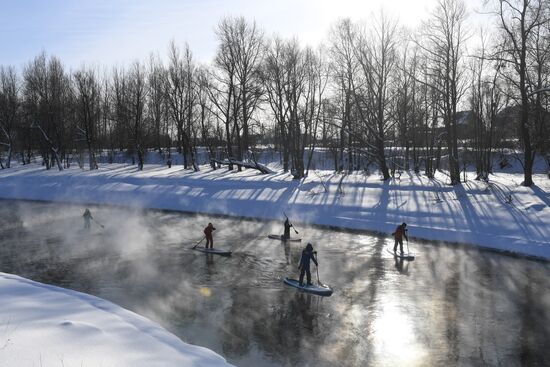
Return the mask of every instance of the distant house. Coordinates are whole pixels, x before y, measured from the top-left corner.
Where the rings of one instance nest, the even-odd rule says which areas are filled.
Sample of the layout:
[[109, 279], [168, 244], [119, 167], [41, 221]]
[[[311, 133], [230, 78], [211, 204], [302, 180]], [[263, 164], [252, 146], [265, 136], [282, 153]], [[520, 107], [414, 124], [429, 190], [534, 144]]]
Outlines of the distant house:
[[[494, 126], [493, 127], [494, 138], [496, 142], [508, 142], [517, 140], [520, 135], [519, 130], [520, 106], [516, 105], [512, 106], [508, 106], [497, 113]], [[473, 111], [469, 110], [457, 112], [457, 126], [458, 138], [461, 140], [471, 140], [475, 138], [476, 125], [475, 124], [476, 120]], [[544, 111], [548, 122], [550, 120], [550, 114], [548, 111]]]
[[471, 110], [464, 111], [458, 111], [456, 114], [457, 134], [458, 140], [469, 140], [474, 138], [475, 134], [475, 116]]
[[[519, 105], [511, 106], [505, 108], [496, 115], [496, 128], [497, 136], [504, 141], [513, 141], [519, 139], [521, 135], [519, 127], [521, 108]], [[529, 124], [538, 130], [532, 132], [532, 137], [536, 139], [544, 137], [548, 137], [550, 132], [550, 112], [544, 109], [541, 112], [543, 121], [541, 130], [532, 123]], [[531, 122], [535, 121], [535, 111], [532, 110], [528, 112]], [[536, 144], [536, 140], [532, 142]]]
[[513, 106], [509, 106], [503, 109], [497, 113], [495, 123], [495, 131], [497, 131], [497, 137], [502, 141], [511, 141], [518, 138], [519, 134], [518, 130], [521, 108], [518, 104]]

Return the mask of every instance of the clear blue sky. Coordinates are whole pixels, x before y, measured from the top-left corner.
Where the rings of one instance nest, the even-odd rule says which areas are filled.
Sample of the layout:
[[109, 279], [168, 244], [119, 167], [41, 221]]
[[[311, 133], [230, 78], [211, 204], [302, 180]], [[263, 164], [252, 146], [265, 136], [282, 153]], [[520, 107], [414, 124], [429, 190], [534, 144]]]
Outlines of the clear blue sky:
[[22, 66], [43, 50], [61, 58], [65, 64], [72, 68], [78, 67], [84, 63], [105, 65], [126, 64], [136, 59], [145, 60], [151, 52], [157, 52], [164, 58], [169, 41], [173, 38], [178, 44], [189, 43], [194, 54], [200, 61], [209, 61], [215, 53], [216, 41], [213, 29], [221, 17], [228, 15], [242, 15], [249, 19], [255, 19], [268, 35], [277, 33], [285, 37], [296, 36], [305, 43], [314, 44], [325, 38], [331, 24], [340, 17], [350, 17], [355, 20], [368, 18], [373, 11], [377, 12], [383, 4], [387, 12], [399, 18], [403, 24], [415, 25], [424, 17], [436, 0], [211, 0], [111, 0], [67, 1], [55, 0], [0, 0], [0, 64]]

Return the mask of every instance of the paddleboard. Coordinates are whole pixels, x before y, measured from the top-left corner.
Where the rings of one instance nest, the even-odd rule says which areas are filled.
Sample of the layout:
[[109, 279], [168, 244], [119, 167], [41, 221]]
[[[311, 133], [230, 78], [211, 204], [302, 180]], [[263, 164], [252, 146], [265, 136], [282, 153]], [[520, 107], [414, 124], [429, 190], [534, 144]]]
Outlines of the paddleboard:
[[396, 257], [406, 260], [413, 261], [415, 258], [414, 254], [410, 253], [405, 253], [401, 254], [399, 251], [395, 252], [393, 252], [393, 250], [389, 248], [386, 248], [387, 252]]
[[299, 242], [302, 240], [299, 238], [293, 238], [283, 239], [281, 235], [277, 235], [272, 234], [268, 235], [268, 238], [282, 241], [289, 242]]
[[299, 289], [302, 291], [322, 296], [332, 296], [333, 291], [330, 287], [323, 285], [309, 285], [311, 286], [305, 285], [300, 286], [298, 280], [286, 277], [283, 282], [288, 285]]
[[203, 247], [196, 247], [191, 249], [205, 253], [214, 254], [224, 256], [230, 256], [232, 253], [232, 251], [223, 250], [215, 248], [209, 248], [207, 249]]

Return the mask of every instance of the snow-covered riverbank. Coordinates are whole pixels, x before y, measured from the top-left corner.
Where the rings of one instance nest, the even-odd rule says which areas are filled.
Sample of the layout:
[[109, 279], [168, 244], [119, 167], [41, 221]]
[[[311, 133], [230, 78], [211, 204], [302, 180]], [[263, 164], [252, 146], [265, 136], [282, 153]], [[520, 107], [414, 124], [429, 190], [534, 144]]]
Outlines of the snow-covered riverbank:
[[296, 222], [335, 226], [352, 229], [368, 230], [391, 233], [398, 223], [408, 222], [410, 237], [474, 244], [486, 247], [550, 259], [550, 182], [543, 174], [535, 177], [536, 186], [529, 188], [520, 186], [521, 174], [499, 173], [492, 176], [489, 184], [471, 180], [457, 187], [445, 186], [445, 178], [442, 174], [433, 180], [406, 171], [401, 177], [384, 182], [375, 175], [368, 176], [360, 173], [345, 176], [326, 171], [319, 171], [302, 181], [292, 180], [290, 175], [280, 172], [263, 175], [254, 170], [228, 171], [224, 168], [215, 171], [205, 165], [200, 172], [185, 171], [181, 166], [147, 165], [140, 173], [135, 166], [123, 164], [104, 164], [96, 171], [83, 171], [75, 167], [61, 172], [53, 170], [47, 171], [39, 165], [22, 166], [0, 171], [0, 198], [108, 204], [241, 216], [263, 219], [281, 220], [283, 211]]
[[13, 275], [0, 273], [0, 298], [2, 302], [0, 309], [0, 367], [58, 366], [100, 366], [135, 367], [230, 366], [223, 358], [208, 349], [184, 343], [179, 339], [156, 324], [134, 313], [95, 297], [64, 289], [35, 282]]

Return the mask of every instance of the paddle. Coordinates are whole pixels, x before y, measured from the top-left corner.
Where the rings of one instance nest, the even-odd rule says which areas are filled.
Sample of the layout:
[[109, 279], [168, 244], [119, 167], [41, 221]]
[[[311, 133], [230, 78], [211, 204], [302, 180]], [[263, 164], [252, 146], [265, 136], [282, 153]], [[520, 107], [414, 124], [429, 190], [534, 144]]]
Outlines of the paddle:
[[93, 218], [91, 218], [93, 221], [103, 229], [105, 228], [104, 225], [103, 225]]
[[[318, 267], [318, 265], [319, 261], [317, 256], [316, 261], [317, 259], [316, 270], [318, 282], [318, 284], [324, 286], [320, 281]], [[314, 251], [314, 254], [317, 255], [317, 251]]]
[[[299, 232], [295, 229], [294, 224], [293, 226], [291, 222], [291, 225], [293, 229], [296, 234], [299, 234]], [[285, 212], [283, 212], [283, 213], [287, 220], [288, 219], [289, 219]]]
[[318, 281], [318, 282], [321, 286], [322, 284], [320, 281], [319, 277], [318, 266], [316, 266], [316, 270]]
[[203, 236], [203, 238], [194, 245], [191, 249], [195, 249], [206, 237], [207, 236]]

